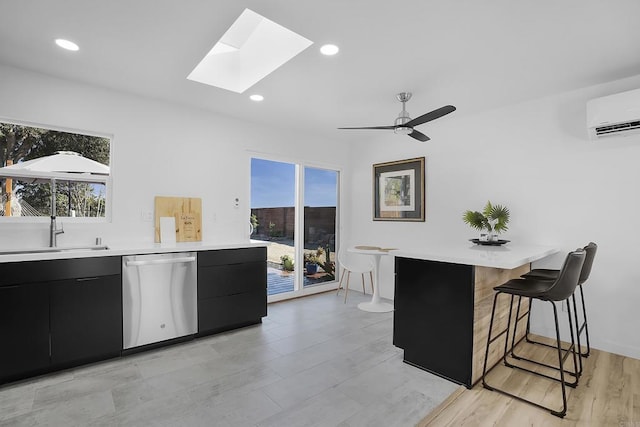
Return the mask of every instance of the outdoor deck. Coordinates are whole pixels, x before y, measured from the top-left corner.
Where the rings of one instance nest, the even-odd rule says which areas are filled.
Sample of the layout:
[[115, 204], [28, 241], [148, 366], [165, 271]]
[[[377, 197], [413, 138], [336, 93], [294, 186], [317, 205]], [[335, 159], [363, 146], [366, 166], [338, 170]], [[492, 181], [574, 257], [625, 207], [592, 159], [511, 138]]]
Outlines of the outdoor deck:
[[[292, 272], [283, 272], [279, 270], [268, 266], [267, 273], [267, 278], [268, 288], [267, 286], [268, 295], [280, 294], [281, 293], [293, 291], [294, 287], [295, 274]], [[326, 281], [323, 273], [315, 275], [310, 276], [304, 275], [303, 287], [312, 286]]]

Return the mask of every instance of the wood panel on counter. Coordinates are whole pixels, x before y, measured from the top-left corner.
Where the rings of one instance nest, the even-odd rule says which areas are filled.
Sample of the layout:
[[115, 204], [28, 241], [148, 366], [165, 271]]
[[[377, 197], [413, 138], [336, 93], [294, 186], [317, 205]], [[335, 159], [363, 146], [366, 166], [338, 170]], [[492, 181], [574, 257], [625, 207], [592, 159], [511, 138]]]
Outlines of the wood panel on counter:
[[176, 242], [193, 242], [202, 240], [202, 203], [201, 198], [173, 197], [156, 196], [154, 201], [155, 209], [155, 243], [160, 242], [160, 217], [174, 217], [176, 226]]
[[[472, 372], [472, 385], [481, 379], [486, 348], [488, 331], [495, 292], [493, 288], [530, 271], [530, 263], [514, 269], [503, 269], [475, 266], [474, 307], [474, 332]], [[498, 300], [493, 329], [492, 337], [506, 328], [509, 309], [510, 295], [501, 295]], [[504, 340], [498, 341], [491, 345], [487, 366], [489, 368], [499, 361], [504, 352]], [[518, 324], [517, 335], [516, 339], [520, 339], [524, 336], [526, 328], [526, 317]], [[527, 299], [523, 299], [521, 306], [521, 313], [528, 311], [529, 303]], [[515, 316], [517, 305], [517, 299], [514, 300], [513, 316]], [[510, 334], [509, 341], [512, 338]]]

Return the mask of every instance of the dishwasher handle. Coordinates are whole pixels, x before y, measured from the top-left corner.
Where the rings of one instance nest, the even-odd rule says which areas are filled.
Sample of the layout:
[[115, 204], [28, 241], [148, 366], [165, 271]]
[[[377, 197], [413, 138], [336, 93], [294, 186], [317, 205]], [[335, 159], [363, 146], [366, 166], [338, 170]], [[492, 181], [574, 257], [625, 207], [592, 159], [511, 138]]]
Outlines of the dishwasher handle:
[[133, 266], [156, 265], [170, 264], [195, 262], [197, 258], [192, 256], [190, 257], [171, 258], [151, 260], [131, 261], [126, 261], [126, 267]]

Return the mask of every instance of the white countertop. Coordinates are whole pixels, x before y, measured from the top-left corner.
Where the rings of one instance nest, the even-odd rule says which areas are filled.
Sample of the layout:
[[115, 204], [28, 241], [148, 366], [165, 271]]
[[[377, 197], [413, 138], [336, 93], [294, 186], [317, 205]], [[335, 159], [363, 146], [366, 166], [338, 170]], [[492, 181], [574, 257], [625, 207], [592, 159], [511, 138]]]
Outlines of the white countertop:
[[[163, 245], [159, 243], [136, 243], [108, 244], [108, 249], [104, 250], [79, 249], [56, 252], [23, 253], [17, 254], [2, 254], [2, 250], [0, 250], [0, 263], [44, 260], [97, 257], [132, 255], [158, 253], [201, 251], [242, 248], [259, 247], [266, 247], [269, 243], [252, 241], [250, 242], [233, 242], [229, 243], [195, 242], [176, 243], [172, 245]], [[16, 248], [11, 251], [19, 250], [21, 248]], [[64, 249], [64, 245], [59, 248]]]
[[507, 269], [512, 269], [537, 260], [558, 252], [557, 248], [546, 246], [530, 245], [511, 242], [501, 246], [489, 246], [477, 245], [470, 242], [457, 242], [453, 243], [427, 243], [411, 248], [401, 248], [389, 252], [390, 255], [402, 257], [460, 264]]

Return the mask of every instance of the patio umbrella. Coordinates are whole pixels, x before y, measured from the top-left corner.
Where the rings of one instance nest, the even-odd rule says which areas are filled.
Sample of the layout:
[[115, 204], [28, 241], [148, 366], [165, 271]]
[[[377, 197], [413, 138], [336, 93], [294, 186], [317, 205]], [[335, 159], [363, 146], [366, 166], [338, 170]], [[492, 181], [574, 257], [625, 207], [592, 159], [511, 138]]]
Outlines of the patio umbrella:
[[94, 175], [109, 175], [110, 170], [109, 166], [103, 164], [85, 157], [78, 153], [70, 151], [59, 151], [52, 155], [41, 157], [0, 168], [1, 173], [16, 171], [24, 171], [50, 173], [89, 174]]
[[109, 166], [87, 158], [78, 153], [70, 151], [59, 151], [54, 154], [34, 159], [7, 166], [0, 168], [0, 177], [13, 178], [32, 183], [51, 182], [52, 201], [51, 206], [51, 215], [54, 219], [56, 215], [55, 206], [55, 186], [57, 180], [102, 183], [106, 183], [110, 170]]

